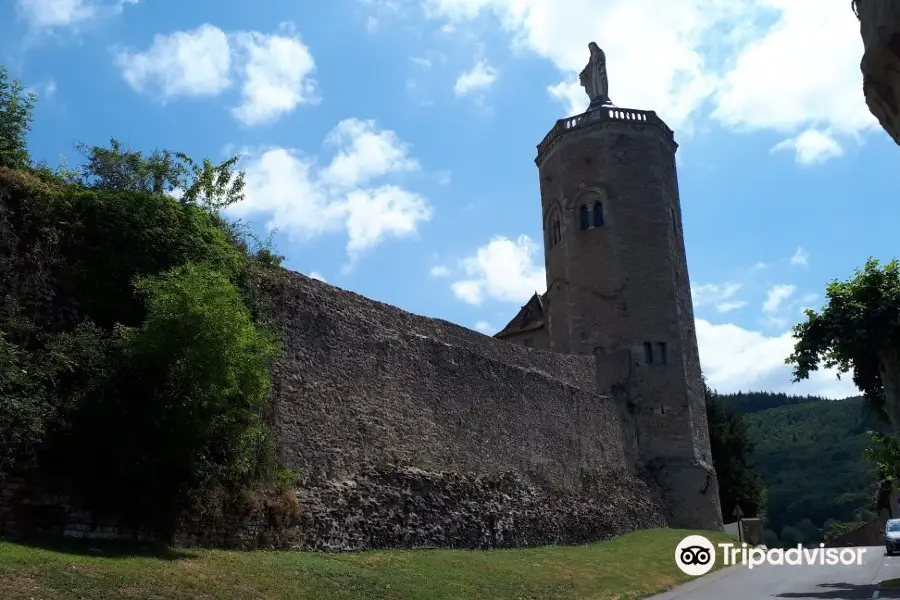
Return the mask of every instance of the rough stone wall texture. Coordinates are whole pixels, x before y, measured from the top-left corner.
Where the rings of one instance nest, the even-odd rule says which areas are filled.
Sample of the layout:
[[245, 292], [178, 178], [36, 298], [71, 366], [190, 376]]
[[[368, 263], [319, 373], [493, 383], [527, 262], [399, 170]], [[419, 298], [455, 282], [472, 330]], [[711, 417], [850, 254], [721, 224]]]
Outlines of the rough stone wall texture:
[[618, 423], [610, 398], [596, 394], [593, 358], [553, 354], [509, 344], [446, 322], [420, 317], [298, 274], [284, 272], [269, 280], [277, 311], [276, 320], [285, 348], [275, 368], [273, 389], [277, 423], [288, 465], [297, 470], [304, 483], [328, 481], [356, 473], [362, 468], [393, 464], [490, 473], [513, 469], [567, 490], [577, 486], [583, 472], [623, 466]]
[[860, 67], [863, 75], [863, 89], [866, 101], [871, 113], [877, 118], [884, 130], [900, 145], [900, 3], [895, 1], [875, 0], [856, 0], [855, 5], [860, 22], [860, 30], [864, 48], [863, 56]]
[[368, 470], [352, 478], [305, 490], [301, 498], [311, 511], [305, 522], [310, 548], [323, 551], [400, 547], [445, 547], [475, 549], [581, 543], [612, 537], [634, 530], [665, 525], [653, 490], [643, 482], [619, 470], [603, 473], [596, 479], [586, 480], [578, 493], [559, 493], [533, 484], [516, 472], [482, 475], [472, 473], [430, 472], [415, 468]]
[[[301, 475], [301, 501], [314, 522], [306, 524], [323, 549], [353, 549], [375, 545], [454, 545], [479, 548], [489, 539], [505, 545], [511, 539], [541, 542], [585, 540], [663, 522], [655, 488], [648, 486], [626, 458], [619, 412], [613, 397], [597, 395], [594, 357], [554, 354], [506, 343], [442, 321], [417, 316], [287, 271], [267, 281], [285, 347], [274, 376], [275, 417], [285, 461]], [[521, 479], [501, 479], [511, 472]]]

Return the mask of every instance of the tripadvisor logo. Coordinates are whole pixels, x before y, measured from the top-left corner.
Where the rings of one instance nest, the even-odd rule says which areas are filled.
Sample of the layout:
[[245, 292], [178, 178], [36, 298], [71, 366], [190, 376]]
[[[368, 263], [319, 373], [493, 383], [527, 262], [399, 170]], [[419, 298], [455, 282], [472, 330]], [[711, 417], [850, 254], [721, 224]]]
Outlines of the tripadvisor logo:
[[[797, 566], [802, 565], [861, 565], [866, 548], [825, 548], [824, 544], [811, 548], [805, 548], [801, 545], [786, 550], [778, 548], [766, 550], [743, 543], [739, 545], [732, 543], [718, 543], [719, 555], [723, 566], [744, 565], [751, 569], [765, 564]], [[697, 577], [706, 574], [716, 565], [716, 548], [707, 538], [697, 535], [685, 537], [675, 549], [675, 561], [680, 570], [688, 575]]]
[[709, 540], [702, 536], [694, 535], [684, 538], [677, 546], [675, 552], [675, 561], [680, 570], [689, 576], [700, 576], [709, 572], [715, 566], [715, 548]]

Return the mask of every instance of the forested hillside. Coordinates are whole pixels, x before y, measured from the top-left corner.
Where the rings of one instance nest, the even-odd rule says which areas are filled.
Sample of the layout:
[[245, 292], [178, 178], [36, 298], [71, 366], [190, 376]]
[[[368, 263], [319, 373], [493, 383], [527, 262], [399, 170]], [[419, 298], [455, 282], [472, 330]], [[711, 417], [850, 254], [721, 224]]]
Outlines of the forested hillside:
[[795, 396], [782, 393], [766, 392], [737, 392], [739, 393], [722, 395], [727, 399], [728, 404], [739, 413], [747, 414], [789, 405], [829, 401], [825, 398], [814, 396]]
[[794, 538], [798, 532], [794, 528], [810, 530], [806, 518], [816, 528], [822, 529], [830, 521], [853, 522], [874, 517], [874, 499], [878, 476], [874, 465], [865, 457], [865, 450], [872, 445], [871, 431], [885, 431], [885, 425], [879, 422], [861, 397], [836, 400], [759, 392], [752, 392], [721, 396], [734, 408], [744, 414], [744, 421], [754, 448], [749, 458], [767, 489], [767, 527], [782, 537]]

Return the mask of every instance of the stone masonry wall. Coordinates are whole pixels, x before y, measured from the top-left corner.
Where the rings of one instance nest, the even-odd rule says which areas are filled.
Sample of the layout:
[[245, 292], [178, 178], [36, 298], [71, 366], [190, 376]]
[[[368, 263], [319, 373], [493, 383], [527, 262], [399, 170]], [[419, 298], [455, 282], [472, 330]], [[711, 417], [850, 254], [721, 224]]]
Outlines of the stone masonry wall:
[[286, 463], [300, 473], [301, 501], [313, 522], [306, 524], [323, 549], [425, 545], [479, 547], [485, 543], [582, 541], [664, 523], [653, 491], [625, 459], [619, 415], [611, 397], [597, 395], [593, 357], [554, 354], [510, 344], [443, 321], [418, 316], [288, 271], [268, 281], [285, 347], [275, 371], [275, 418]]

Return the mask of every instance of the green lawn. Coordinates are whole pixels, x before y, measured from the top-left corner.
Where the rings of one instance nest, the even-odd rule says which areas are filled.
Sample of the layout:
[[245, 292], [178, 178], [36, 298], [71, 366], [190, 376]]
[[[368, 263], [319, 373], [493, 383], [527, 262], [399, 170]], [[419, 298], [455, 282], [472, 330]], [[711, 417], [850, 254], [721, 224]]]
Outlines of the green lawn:
[[[152, 600], [423, 599], [562, 599], [623, 600], [644, 598], [663, 591], [689, 579], [674, 564], [674, 548], [691, 531], [660, 529], [632, 533], [613, 540], [587, 545], [489, 551], [425, 550], [324, 554], [305, 552], [237, 552], [200, 550], [153, 552], [99, 544], [71, 544], [50, 549], [0, 542], [0, 597], [4, 600], [98, 600], [126, 598]], [[729, 535], [704, 533], [714, 542], [734, 540]]]

